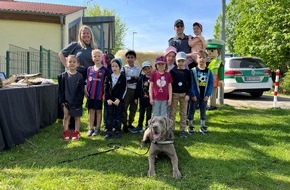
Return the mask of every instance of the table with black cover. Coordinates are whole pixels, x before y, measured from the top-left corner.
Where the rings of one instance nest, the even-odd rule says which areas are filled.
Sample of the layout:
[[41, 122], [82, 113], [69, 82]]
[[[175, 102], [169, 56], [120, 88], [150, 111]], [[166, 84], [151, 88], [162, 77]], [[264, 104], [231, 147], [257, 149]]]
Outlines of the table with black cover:
[[20, 87], [0, 88], [0, 150], [8, 149], [16, 145], [24, 142], [26, 138], [27, 138], [38, 132], [42, 128], [48, 126], [56, 122], [57, 117], [58, 103], [58, 85], [38, 85], [36, 86]]

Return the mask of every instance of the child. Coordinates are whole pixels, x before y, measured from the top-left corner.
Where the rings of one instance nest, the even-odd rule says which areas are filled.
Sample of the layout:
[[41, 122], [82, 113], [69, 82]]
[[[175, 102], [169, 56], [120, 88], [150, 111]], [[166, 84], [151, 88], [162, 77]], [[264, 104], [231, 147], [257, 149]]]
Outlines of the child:
[[172, 79], [172, 92], [173, 90], [172, 99], [172, 103], [170, 107], [170, 118], [173, 122], [175, 125], [176, 111], [179, 101], [180, 127], [180, 137], [184, 138], [188, 137], [186, 135], [186, 131], [187, 109], [190, 91], [191, 83], [191, 79], [190, 72], [189, 70], [185, 68], [186, 54], [183, 52], [178, 52], [176, 56], [177, 67], [173, 68], [170, 72]]
[[63, 136], [64, 140], [70, 140], [70, 131], [68, 128], [70, 117], [74, 117], [75, 123], [75, 129], [72, 136], [72, 140], [78, 140], [80, 136], [80, 118], [82, 115], [82, 107], [84, 95], [84, 86], [85, 82], [81, 73], [77, 72], [77, 67], [79, 66], [79, 62], [78, 58], [74, 55], [69, 55], [66, 59], [67, 69], [69, 69], [58, 77], [59, 89], [59, 101], [63, 106], [63, 110], [64, 114], [63, 123], [64, 127]]
[[110, 75], [112, 72], [111, 65], [111, 61], [114, 57], [115, 58], [113, 54], [111, 53], [107, 53], [105, 56], [105, 64], [104, 65], [107, 69]]
[[[100, 127], [102, 116], [102, 103], [104, 91], [104, 84], [105, 78], [108, 73], [107, 69], [101, 64], [102, 62], [102, 51], [98, 49], [94, 49], [96, 50], [92, 50], [92, 59], [95, 65], [94, 66], [90, 66], [87, 70], [87, 84], [85, 87], [85, 94], [88, 99], [89, 120], [89, 127], [90, 127], [87, 133], [87, 136], [97, 136], [100, 132]], [[96, 126], [94, 129], [94, 121], [96, 117]]]
[[168, 116], [168, 106], [170, 106], [172, 101], [172, 87], [171, 82], [172, 84], [172, 79], [170, 73], [166, 72], [167, 68], [166, 60], [164, 56], [158, 56], [156, 59], [156, 63], [155, 65], [156, 71], [152, 73], [151, 77], [150, 78], [149, 95], [150, 99], [150, 104], [153, 105], [153, 116]]
[[[115, 58], [113, 54], [111, 53], [107, 53], [105, 56], [105, 60], [103, 60], [105, 64], [103, 65], [107, 68], [108, 74], [108, 75], [112, 74], [111, 64], [111, 60], [114, 58]], [[107, 118], [107, 104], [104, 104], [104, 126], [106, 125], [105, 122], [107, 121], [106, 116]]]
[[175, 59], [177, 51], [175, 47], [171, 46], [169, 46], [165, 51], [165, 55], [164, 55], [166, 59], [167, 62], [168, 72], [176, 66]]
[[152, 71], [152, 67], [150, 62], [148, 61], [146, 61], [142, 63], [142, 70], [144, 74], [145, 75], [141, 75], [138, 80], [137, 85], [135, 92], [135, 103], [138, 104], [138, 98], [140, 101], [140, 106], [139, 111], [140, 113], [138, 122], [138, 126], [135, 128], [130, 130], [130, 132], [135, 133], [142, 131], [144, 118], [145, 113], [146, 111], [146, 118], [145, 125], [147, 129], [148, 124], [148, 120], [152, 119], [151, 118], [152, 110], [152, 105], [150, 104], [149, 93], [149, 89], [150, 79]]
[[[137, 84], [137, 81], [139, 77], [141, 72], [141, 68], [140, 67], [135, 65], [136, 56], [136, 52], [132, 50], [129, 50], [125, 55], [128, 64], [124, 65], [124, 67], [122, 67], [122, 70], [125, 74], [127, 81], [127, 92], [125, 96], [125, 106], [124, 108], [122, 121], [123, 125], [123, 131], [127, 133], [129, 130], [127, 129], [133, 129], [134, 127], [132, 124], [134, 121], [135, 114], [137, 110], [137, 105], [134, 100], [134, 95]], [[128, 107], [129, 109], [129, 119], [127, 113]]]
[[[207, 133], [207, 128], [205, 124], [206, 116], [206, 112], [207, 102], [209, 98], [211, 95], [213, 88], [213, 76], [211, 71], [207, 68], [206, 69], [207, 53], [203, 50], [202, 50], [198, 52], [197, 57], [197, 61], [198, 65], [194, 68], [191, 71], [193, 82], [192, 80], [191, 93], [191, 98], [194, 103], [194, 109], [193, 109], [188, 122], [192, 124], [192, 119], [193, 120], [196, 107], [199, 105], [200, 113], [200, 131], [203, 135]], [[193, 125], [189, 127], [188, 133], [192, 134], [194, 130]]]
[[206, 47], [206, 43], [204, 38], [201, 34], [202, 30], [202, 25], [200, 23], [196, 22], [194, 23], [193, 24], [193, 29], [195, 36], [195, 37], [189, 35], [189, 38], [188, 43], [191, 48], [192, 57], [187, 61], [189, 69], [193, 68], [196, 65], [191, 66], [190, 64], [190, 60], [192, 62], [196, 62], [197, 53], [201, 50], [205, 50]]
[[124, 97], [126, 93], [127, 84], [126, 83], [126, 78], [124, 74], [120, 72], [121, 67], [122, 63], [121, 59], [115, 58], [111, 61], [112, 74], [107, 76], [105, 82], [105, 104], [107, 104], [107, 117], [105, 129], [106, 129], [106, 134], [104, 138], [109, 140], [112, 136], [113, 129], [115, 132], [115, 137], [120, 139], [122, 113], [124, 108]]

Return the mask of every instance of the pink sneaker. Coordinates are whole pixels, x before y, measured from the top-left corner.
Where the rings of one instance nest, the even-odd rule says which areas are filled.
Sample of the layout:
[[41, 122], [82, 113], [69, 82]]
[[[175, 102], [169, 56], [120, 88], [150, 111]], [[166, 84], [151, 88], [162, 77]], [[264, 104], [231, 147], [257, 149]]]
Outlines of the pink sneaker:
[[80, 134], [78, 130], [77, 132], [76, 129], [73, 133], [72, 140], [78, 140], [80, 138]]
[[69, 140], [70, 138], [70, 131], [68, 130], [64, 130], [63, 132], [63, 136], [64, 140]]

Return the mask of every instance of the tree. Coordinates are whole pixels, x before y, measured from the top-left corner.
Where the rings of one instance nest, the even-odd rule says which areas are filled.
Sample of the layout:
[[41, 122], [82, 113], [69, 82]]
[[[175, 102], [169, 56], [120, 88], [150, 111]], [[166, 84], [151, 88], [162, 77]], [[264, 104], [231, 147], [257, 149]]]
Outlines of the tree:
[[[273, 70], [280, 68], [282, 72], [288, 71], [290, 64], [290, 5], [288, 0], [278, 0], [274, 1], [270, 0], [246, 0], [242, 1], [236, 0], [231, 0], [227, 6], [226, 21], [226, 43], [228, 50], [239, 55], [249, 55], [261, 57], [267, 64]], [[215, 37], [219, 37], [219, 32], [221, 17], [219, 17], [216, 22], [214, 33]]]
[[116, 13], [114, 10], [110, 10], [106, 8], [102, 9], [98, 6], [99, 5], [94, 4], [91, 6], [89, 2], [87, 2], [87, 6], [88, 8], [86, 12], [86, 16], [115, 16], [115, 46], [112, 53], [114, 53], [114, 54], [119, 50], [124, 48], [124, 37], [127, 30], [127, 29], [126, 25]]

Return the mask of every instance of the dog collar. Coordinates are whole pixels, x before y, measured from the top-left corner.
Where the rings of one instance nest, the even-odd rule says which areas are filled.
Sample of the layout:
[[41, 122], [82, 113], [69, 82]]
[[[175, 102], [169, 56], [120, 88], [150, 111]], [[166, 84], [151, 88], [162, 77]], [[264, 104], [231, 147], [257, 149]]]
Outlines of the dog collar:
[[153, 144], [158, 144], [162, 145], [173, 144], [174, 142], [174, 140], [167, 140], [163, 141], [152, 141]]

